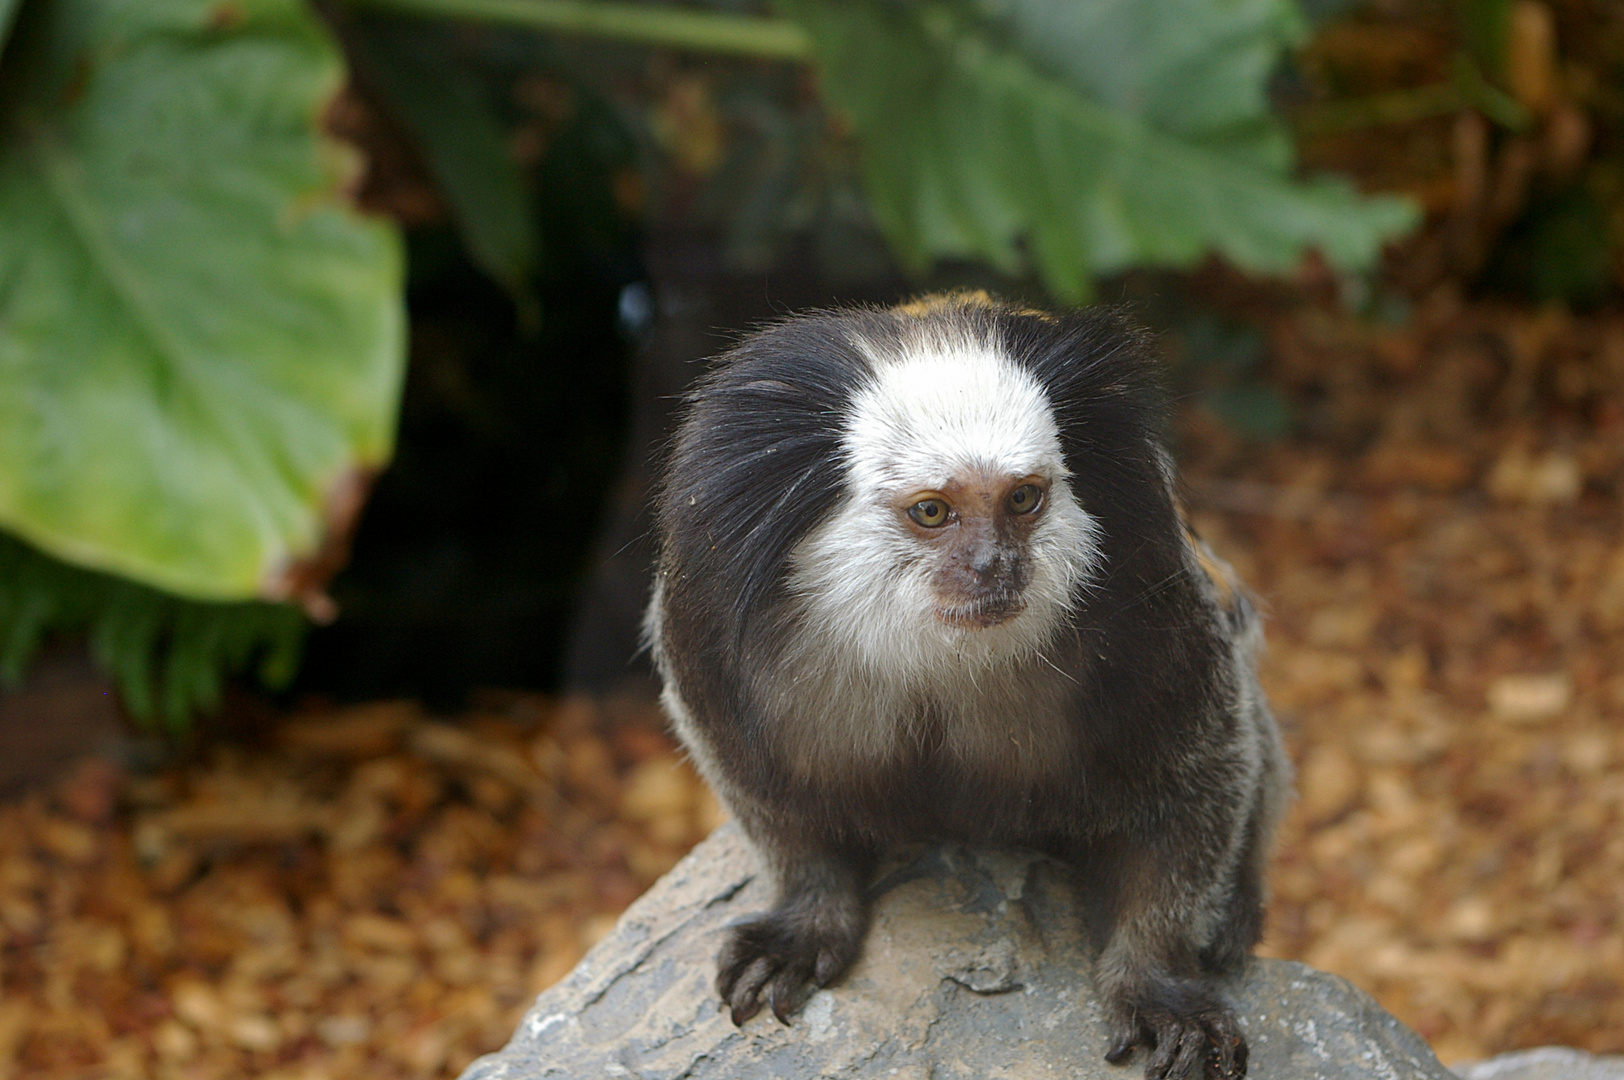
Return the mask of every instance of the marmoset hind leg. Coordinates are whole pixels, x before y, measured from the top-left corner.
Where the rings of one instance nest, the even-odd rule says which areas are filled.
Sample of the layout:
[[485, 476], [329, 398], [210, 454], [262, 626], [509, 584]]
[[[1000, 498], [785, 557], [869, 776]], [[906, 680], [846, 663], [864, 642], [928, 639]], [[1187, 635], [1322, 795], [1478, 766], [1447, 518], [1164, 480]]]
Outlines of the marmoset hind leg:
[[804, 1002], [805, 996], [837, 979], [859, 955], [868, 926], [868, 911], [863, 892], [873, 866], [871, 854], [805, 838], [787, 839], [776, 830], [758, 823], [745, 827], [776, 879], [779, 897], [771, 911], [733, 924], [718, 959], [717, 989], [735, 1024], [743, 1024], [767, 1004], [783, 1024]]

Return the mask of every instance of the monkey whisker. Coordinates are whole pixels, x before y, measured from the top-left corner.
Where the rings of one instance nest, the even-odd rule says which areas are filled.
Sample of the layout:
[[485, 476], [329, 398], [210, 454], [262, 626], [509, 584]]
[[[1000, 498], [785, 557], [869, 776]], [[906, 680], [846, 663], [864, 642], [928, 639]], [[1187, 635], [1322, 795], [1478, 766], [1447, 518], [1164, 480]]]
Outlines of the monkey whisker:
[[1182, 581], [1190, 577], [1191, 571], [1186, 567], [1181, 567], [1160, 580], [1146, 587], [1127, 601], [1124, 605], [1124, 609], [1140, 606], [1147, 604], [1158, 596], [1168, 591]]
[[1078, 681], [1069, 673], [1065, 671], [1055, 664], [1048, 656], [1041, 652], [1036, 653], [1037, 658], [1053, 670], [1069, 681], [1076, 685]]

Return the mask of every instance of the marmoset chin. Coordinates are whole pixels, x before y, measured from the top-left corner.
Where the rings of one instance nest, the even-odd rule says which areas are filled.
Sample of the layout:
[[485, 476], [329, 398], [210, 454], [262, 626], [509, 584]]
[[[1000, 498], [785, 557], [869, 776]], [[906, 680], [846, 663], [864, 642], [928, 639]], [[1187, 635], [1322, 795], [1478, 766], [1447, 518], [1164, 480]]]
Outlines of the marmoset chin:
[[885, 309], [831, 310], [790, 318], [742, 340], [697, 382], [670, 448], [656, 507], [659, 559], [646, 625], [672, 725], [777, 882], [776, 906], [730, 929], [720, 953], [716, 988], [740, 1025], [766, 1006], [785, 1022], [813, 990], [837, 980], [860, 953], [868, 921], [864, 891], [877, 860], [899, 845], [936, 840], [1042, 851], [1070, 867], [1098, 944], [1093, 977], [1112, 1026], [1106, 1059], [1119, 1063], [1140, 1049], [1148, 1078], [1245, 1075], [1246, 1042], [1220, 984], [1244, 965], [1261, 932], [1264, 860], [1289, 789], [1289, 768], [1255, 673], [1260, 621], [1243, 587], [1184, 522], [1164, 433], [1164, 400], [1147, 337], [1111, 312], [1045, 313], [963, 293]]

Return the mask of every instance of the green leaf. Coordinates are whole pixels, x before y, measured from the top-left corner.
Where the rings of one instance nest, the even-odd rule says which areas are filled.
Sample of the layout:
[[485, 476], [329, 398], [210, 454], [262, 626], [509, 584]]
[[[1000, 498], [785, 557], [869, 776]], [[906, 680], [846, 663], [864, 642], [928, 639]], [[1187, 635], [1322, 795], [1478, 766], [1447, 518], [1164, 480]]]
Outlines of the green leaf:
[[1006, 27], [1020, 53], [1091, 101], [1136, 118], [1164, 132], [1194, 139], [1225, 138], [1229, 133], [1272, 121], [1266, 96], [1267, 80], [1280, 62], [1282, 51], [1301, 40], [1306, 27], [1293, 0], [1015, 0], [977, 0], [977, 8]]
[[508, 152], [502, 126], [494, 114], [481, 81], [448, 51], [446, 34], [394, 20], [366, 19], [359, 21], [353, 41], [365, 66], [363, 70], [383, 90], [395, 115], [417, 139], [429, 167], [449, 202], [472, 261], [515, 296], [524, 297], [536, 262], [536, 229], [529, 194], [519, 167]]
[[[1183, 54], [1162, 55], [1156, 34], [1127, 35], [1093, 61], [1055, 56], [1045, 64], [1017, 48], [1022, 38], [1055, 37], [1089, 5], [1066, 4], [1050, 13], [1052, 24], [1030, 21], [1039, 3], [1002, 2], [1003, 32], [949, 4], [896, 5], [872, 0], [783, 0], [780, 6], [812, 34], [828, 98], [851, 117], [862, 140], [866, 186], [878, 221], [905, 261], [919, 268], [940, 257], [980, 257], [1008, 270], [1028, 257], [1049, 288], [1064, 298], [1086, 297], [1096, 275], [1132, 265], [1190, 266], [1214, 250], [1248, 271], [1279, 272], [1293, 267], [1307, 248], [1317, 248], [1340, 269], [1359, 270], [1374, 264], [1383, 242], [1413, 227], [1419, 213], [1404, 199], [1359, 197], [1346, 183], [1331, 178], [1297, 182], [1262, 110], [1261, 88], [1243, 93], [1247, 79], [1266, 75], [1259, 46], [1227, 66], [1186, 43]], [[1138, 96], [1147, 85], [1122, 73], [1094, 74], [1086, 64], [1110, 62], [1121, 68], [1177, 73], [1187, 93], [1208, 93], [1211, 103]], [[1278, 46], [1295, 27], [1275, 3], [1224, 5], [1250, 12], [1247, 34]], [[1116, 105], [1085, 94], [1079, 87], [1120, 98]]]
[[343, 193], [355, 162], [320, 134], [320, 117], [344, 78], [340, 56], [300, 0], [54, 0], [31, 8], [8, 52], [6, 126], [0, 134], [0, 524], [55, 556], [201, 599], [279, 598], [311, 589], [310, 567], [353, 518], [361, 478], [380, 468], [390, 454], [403, 363], [402, 256], [392, 228], [358, 216]]

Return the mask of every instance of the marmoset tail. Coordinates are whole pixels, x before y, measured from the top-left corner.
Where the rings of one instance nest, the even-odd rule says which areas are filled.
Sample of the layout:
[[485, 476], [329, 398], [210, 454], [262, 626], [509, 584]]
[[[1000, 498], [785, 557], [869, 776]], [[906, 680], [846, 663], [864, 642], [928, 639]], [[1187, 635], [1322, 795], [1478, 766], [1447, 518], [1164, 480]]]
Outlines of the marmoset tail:
[[868, 921], [863, 891], [877, 858], [894, 845], [935, 838], [1043, 850], [1072, 866], [1099, 940], [1094, 979], [1112, 1018], [1111, 1062], [1144, 1048], [1148, 1078], [1245, 1075], [1246, 1042], [1218, 984], [1244, 964], [1261, 931], [1263, 863], [1289, 787], [1289, 768], [1254, 672], [1259, 622], [1243, 587], [1182, 522], [1163, 436], [1164, 405], [1144, 336], [1110, 313], [1044, 314], [974, 295], [931, 299], [889, 310], [832, 310], [789, 319], [746, 338], [698, 382], [675, 437], [657, 504], [659, 559], [647, 626], [673, 727], [776, 878], [777, 906], [732, 929], [719, 957], [718, 992], [741, 1025], [766, 1004], [784, 1021], [812, 990], [840, 977], [859, 953]]

